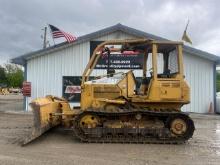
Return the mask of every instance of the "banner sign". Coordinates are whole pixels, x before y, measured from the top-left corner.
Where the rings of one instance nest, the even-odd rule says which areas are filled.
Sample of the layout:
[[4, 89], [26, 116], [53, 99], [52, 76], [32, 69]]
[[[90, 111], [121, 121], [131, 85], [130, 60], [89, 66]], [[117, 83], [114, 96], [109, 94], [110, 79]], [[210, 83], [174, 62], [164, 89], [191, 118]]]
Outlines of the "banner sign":
[[63, 97], [69, 101], [70, 102], [78, 102], [80, 101], [81, 87], [81, 76], [63, 76]]
[[[142, 69], [143, 65], [143, 54], [138, 53], [140, 52], [129, 51], [126, 51], [122, 52], [117, 52], [111, 53], [110, 57], [110, 68], [113, 69]], [[108, 55], [106, 54], [102, 54], [96, 65], [95, 69], [107, 69], [108, 65]], [[90, 41], [90, 54], [91, 56], [93, 52], [97, 46], [98, 45], [104, 41]]]
[[[80, 76], [63, 76], [63, 87], [62, 94], [63, 92], [62, 96], [67, 100], [70, 102], [80, 102], [81, 94], [81, 83], [82, 77]], [[89, 79], [90, 80], [94, 79], [94, 77], [92, 76], [90, 76]]]

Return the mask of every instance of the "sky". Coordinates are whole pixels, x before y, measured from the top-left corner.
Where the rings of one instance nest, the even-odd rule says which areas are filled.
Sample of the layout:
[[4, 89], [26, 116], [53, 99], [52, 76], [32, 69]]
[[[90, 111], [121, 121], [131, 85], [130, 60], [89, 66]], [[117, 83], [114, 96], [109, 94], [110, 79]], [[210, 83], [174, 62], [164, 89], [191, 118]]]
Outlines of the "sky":
[[[65, 31], [78, 36], [84, 35], [119, 23], [140, 30], [159, 36], [172, 40], [181, 40], [188, 18], [190, 21], [187, 32], [193, 43], [192, 47], [194, 47], [220, 56], [220, 0], [186, 0], [182, 1], [176, 0], [0, 0], [0, 64], [8, 62], [10, 58], [22, 55], [29, 52], [41, 49], [43, 41], [41, 37], [43, 33], [43, 28], [48, 24], [52, 24]], [[54, 44], [49, 32], [48, 37], [51, 46]], [[56, 43], [62, 42], [62, 40], [55, 40]]]

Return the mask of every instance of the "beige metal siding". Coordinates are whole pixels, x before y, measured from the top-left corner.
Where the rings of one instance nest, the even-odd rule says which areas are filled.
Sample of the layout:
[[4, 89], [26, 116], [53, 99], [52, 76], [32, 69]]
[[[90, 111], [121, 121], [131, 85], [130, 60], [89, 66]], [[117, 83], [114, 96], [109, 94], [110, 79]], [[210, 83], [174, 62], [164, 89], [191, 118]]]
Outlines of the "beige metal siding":
[[94, 41], [105, 41], [115, 39], [128, 39], [137, 38], [137, 37], [120, 31], [116, 31], [118, 32], [111, 33], [107, 35], [103, 36], [101, 36], [93, 40]]
[[191, 103], [188, 105], [183, 106], [183, 110], [187, 112], [206, 113], [208, 112], [211, 101], [213, 106], [214, 99], [213, 72], [213, 62], [204, 59], [199, 57], [187, 54], [184, 54], [184, 65], [186, 80], [188, 83], [190, 87], [191, 91]]

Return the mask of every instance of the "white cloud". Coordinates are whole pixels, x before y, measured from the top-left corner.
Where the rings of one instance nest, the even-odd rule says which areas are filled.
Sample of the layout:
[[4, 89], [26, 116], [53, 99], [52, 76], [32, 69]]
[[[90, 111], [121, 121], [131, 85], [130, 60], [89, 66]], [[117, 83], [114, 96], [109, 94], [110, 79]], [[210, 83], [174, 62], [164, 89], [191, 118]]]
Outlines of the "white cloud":
[[203, 37], [202, 37], [200, 42], [197, 46], [198, 49], [201, 49], [209, 52], [220, 56], [220, 29], [217, 29], [210, 31], [204, 34]]
[[65, 0], [61, 1], [57, 0], [33, 0], [29, 1], [25, 0], [14, 1], [6, 0], [0, 0], [0, 56], [0, 60], [5, 60], [34, 50], [41, 49], [42, 45], [42, 40], [39, 38], [42, 33], [42, 29], [48, 22], [66, 31], [74, 34], [78, 36], [82, 35], [119, 23], [163, 37], [174, 40], [178, 40], [180, 39], [188, 19], [190, 19], [190, 24], [188, 29], [188, 33], [193, 42], [193, 46], [218, 55], [220, 54], [220, 48], [218, 48], [219, 43], [220, 11], [218, 8], [220, 5], [220, 1], [216, 0], [204, 1], [206, 0], [197, 0], [193, 1], [189, 0], [183, 1], [165, 0], [135, 0], [104, 0]]

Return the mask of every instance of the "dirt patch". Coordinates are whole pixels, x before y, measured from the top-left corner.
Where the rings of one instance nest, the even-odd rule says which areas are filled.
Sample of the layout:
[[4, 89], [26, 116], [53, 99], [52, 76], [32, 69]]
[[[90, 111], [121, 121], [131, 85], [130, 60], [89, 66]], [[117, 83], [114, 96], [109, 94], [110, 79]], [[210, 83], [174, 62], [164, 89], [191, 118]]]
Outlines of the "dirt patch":
[[188, 143], [180, 145], [169, 145], [147, 144], [96, 144], [82, 143], [75, 139], [72, 132], [62, 131], [59, 129], [55, 129], [47, 133], [37, 140], [23, 148], [18, 144], [22, 137], [26, 136], [30, 131], [32, 124], [32, 115], [25, 113], [0, 113], [0, 164], [45, 164], [89, 164], [104, 165], [116, 164], [121, 165], [126, 164], [149, 165], [164, 164], [162, 165], [175, 164], [219, 164], [220, 160], [220, 120], [219, 116], [198, 115], [194, 114], [192, 116], [195, 122], [196, 130], [194, 136]]

